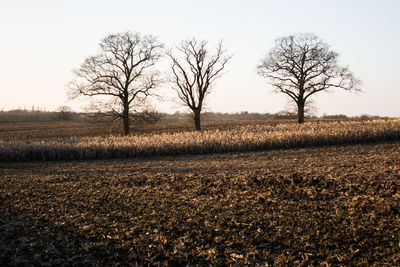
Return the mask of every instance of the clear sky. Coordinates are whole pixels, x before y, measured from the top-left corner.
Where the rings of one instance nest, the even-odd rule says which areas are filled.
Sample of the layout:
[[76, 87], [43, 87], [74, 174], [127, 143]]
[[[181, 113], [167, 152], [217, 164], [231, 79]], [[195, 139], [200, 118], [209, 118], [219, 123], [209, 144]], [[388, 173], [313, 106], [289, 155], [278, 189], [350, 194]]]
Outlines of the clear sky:
[[[0, 0], [0, 109], [41, 107], [51, 111], [62, 105], [68, 105], [78, 112], [88, 102], [68, 101], [64, 87], [73, 77], [71, 70], [78, 67], [86, 57], [96, 54], [100, 40], [108, 34], [129, 31], [155, 35], [167, 46], [178, 44], [181, 40], [193, 37], [208, 40], [212, 49], [218, 40], [224, 39], [226, 47], [234, 56], [226, 68], [226, 74], [218, 81], [207, 100], [207, 110], [218, 112], [276, 112], [286, 107], [286, 97], [272, 93], [272, 89], [266, 80], [256, 74], [256, 68], [262, 57], [272, 48], [274, 38], [301, 32], [311, 32], [319, 36], [340, 54], [340, 63], [346, 65], [363, 82], [361, 95], [338, 91], [319, 94], [314, 100], [319, 113], [356, 115], [367, 114], [386, 116], [400, 116], [400, 0], [337, 0], [333, 1], [301, 0], [247, 0], [208, 0], [196, 1], [186, 0], [128, 1], [118, 0], [110, 1], [100, 0]], [[174, 112], [180, 108], [176, 103], [157, 103], [161, 111]], [[168, 98], [175, 98], [175, 92], [164, 88]]]

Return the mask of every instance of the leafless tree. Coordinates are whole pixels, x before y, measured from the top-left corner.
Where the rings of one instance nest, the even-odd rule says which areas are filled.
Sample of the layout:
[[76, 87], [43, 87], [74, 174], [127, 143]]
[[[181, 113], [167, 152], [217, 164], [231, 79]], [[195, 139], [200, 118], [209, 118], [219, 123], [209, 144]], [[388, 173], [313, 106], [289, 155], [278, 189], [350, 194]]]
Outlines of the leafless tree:
[[201, 113], [206, 95], [209, 93], [212, 86], [216, 79], [220, 78], [223, 73], [223, 70], [227, 62], [231, 59], [231, 55], [226, 55], [226, 51], [223, 47], [223, 42], [221, 41], [218, 43], [215, 54], [211, 54], [207, 48], [207, 41], [199, 41], [193, 38], [182, 42], [180, 46], [175, 47], [176, 51], [170, 50], [167, 53], [172, 62], [172, 68], [174, 88], [177, 92], [180, 99], [184, 105], [190, 108], [193, 112], [195, 126], [196, 130], [201, 130]]
[[56, 110], [55, 117], [57, 120], [65, 120], [63, 121], [72, 120], [74, 117], [74, 113], [71, 107], [65, 105], [61, 105], [63, 106], [59, 106]]
[[136, 102], [143, 102], [148, 96], [153, 94], [153, 90], [160, 84], [160, 79], [158, 73], [153, 68], [155, 64], [162, 54], [162, 44], [157, 41], [155, 37], [138, 33], [124, 32], [126, 33], [112, 34], [105, 37], [100, 43], [100, 50], [99, 54], [85, 59], [80, 68], [73, 70], [75, 78], [69, 85], [69, 92], [72, 98], [80, 96], [104, 96], [108, 97], [107, 106], [112, 108], [111, 112], [123, 121], [124, 135], [130, 134], [130, 111]]
[[326, 91], [331, 88], [339, 88], [350, 91], [360, 91], [360, 81], [354, 77], [347, 67], [342, 67], [338, 65], [338, 54], [330, 49], [329, 45], [324, 42], [318, 37], [310, 33], [301, 33], [303, 34], [290, 35], [276, 39], [274, 47], [261, 62], [257, 68], [260, 75], [269, 79], [277, 92], [287, 94], [297, 105], [298, 123], [304, 123], [304, 108], [309, 97], [319, 92]]

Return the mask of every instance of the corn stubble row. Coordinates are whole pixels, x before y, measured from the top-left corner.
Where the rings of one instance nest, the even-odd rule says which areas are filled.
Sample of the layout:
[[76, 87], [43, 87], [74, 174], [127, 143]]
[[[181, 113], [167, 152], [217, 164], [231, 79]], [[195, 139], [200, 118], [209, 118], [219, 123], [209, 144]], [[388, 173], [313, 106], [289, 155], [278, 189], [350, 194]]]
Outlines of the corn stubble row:
[[98, 159], [171, 155], [198, 154], [247, 151], [329, 145], [345, 144], [391, 140], [400, 140], [400, 119], [391, 119], [389, 120], [354, 121], [324, 122], [308, 122], [301, 125], [290, 124], [239, 126], [233, 129], [223, 130], [219, 129], [195, 132], [164, 133], [148, 135], [123, 137], [119, 136], [100, 137], [74, 138], [59, 140], [27, 141], [0, 141], [0, 161], [41, 161]]

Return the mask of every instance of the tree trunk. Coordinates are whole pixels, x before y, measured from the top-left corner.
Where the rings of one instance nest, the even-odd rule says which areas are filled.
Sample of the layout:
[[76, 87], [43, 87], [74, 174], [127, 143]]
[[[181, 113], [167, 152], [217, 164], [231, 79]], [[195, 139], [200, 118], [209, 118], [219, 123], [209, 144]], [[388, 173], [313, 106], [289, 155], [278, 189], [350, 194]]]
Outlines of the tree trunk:
[[298, 123], [300, 124], [304, 123], [304, 101], [298, 101], [297, 104], [298, 108], [298, 112], [297, 119]]
[[200, 111], [194, 111], [194, 117], [195, 127], [197, 131], [200, 131], [201, 129], [201, 120], [200, 117], [201, 117], [200, 113], [201, 115]]
[[129, 112], [129, 104], [125, 103], [124, 104], [123, 117], [123, 121], [124, 135], [129, 135], [130, 133], [130, 129]]

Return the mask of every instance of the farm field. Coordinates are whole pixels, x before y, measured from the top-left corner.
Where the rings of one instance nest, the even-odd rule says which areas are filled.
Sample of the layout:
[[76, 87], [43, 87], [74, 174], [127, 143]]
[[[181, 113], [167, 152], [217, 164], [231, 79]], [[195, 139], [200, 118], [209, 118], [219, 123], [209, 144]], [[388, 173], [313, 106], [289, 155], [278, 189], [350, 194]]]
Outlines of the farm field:
[[103, 135], [85, 137], [73, 135], [55, 139], [46, 137], [47, 130], [40, 139], [28, 138], [0, 140], [0, 161], [14, 162], [19, 161], [45, 161], [80, 160], [123, 158], [199, 154], [254, 151], [262, 150], [319, 146], [330, 145], [353, 144], [393, 140], [400, 140], [400, 119], [378, 119], [365, 121], [312, 121], [300, 125], [288, 122], [277, 124], [270, 123], [234, 124], [208, 125], [208, 129], [200, 131], [181, 131], [180, 129], [170, 132], [161, 129], [157, 132], [150, 131], [145, 133], [126, 136]]
[[278, 150], [255, 152], [111, 160], [16, 163], [0, 163], [0, 265], [65, 265], [158, 265], [266, 265], [374, 265], [400, 266], [400, 144], [397, 140], [382, 143]]
[[[122, 124], [118, 122], [84, 121], [18, 121], [12, 122], [4, 121], [0, 123], [0, 140], [9, 141], [32, 140], [47, 140], [69, 138], [73, 137], [77, 138], [92, 137], [106, 137], [112, 135], [123, 135], [122, 130]], [[132, 124], [132, 135], [171, 133], [194, 131], [193, 122], [160, 122], [152, 124]], [[242, 126], [250, 126], [265, 125], [274, 126], [282, 124], [296, 124], [296, 120], [282, 119], [277, 120], [249, 120], [217, 121], [206, 121], [202, 122], [202, 126], [203, 130], [213, 130], [217, 129], [221, 130], [232, 129]], [[328, 122], [338, 120], [320, 119], [322, 120], [313, 119], [312, 121]], [[340, 121], [363, 121], [359, 119], [348, 119]]]
[[[75, 137], [104, 137], [112, 135], [122, 135], [122, 124], [119, 122], [73, 121], [44, 121], [22, 122], [0, 122], [0, 140], [9, 141], [32, 140], [44, 140], [59, 139]], [[149, 124], [132, 125], [132, 135], [136, 135], [158, 133], [170, 133], [188, 131], [194, 131], [193, 122], [159, 122], [161, 123]], [[252, 121], [206, 121], [202, 123], [205, 130], [216, 129], [226, 129], [235, 128], [241, 125], [258, 125], [260, 124], [275, 125], [279, 123], [296, 123], [292, 120], [281, 120], [259, 121], [256, 120]]]

